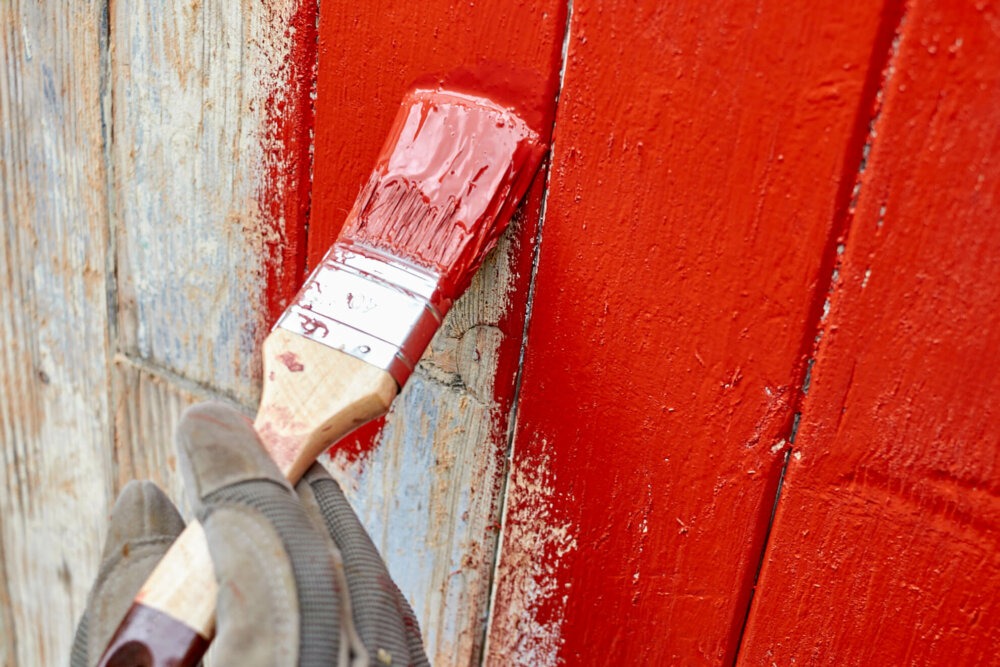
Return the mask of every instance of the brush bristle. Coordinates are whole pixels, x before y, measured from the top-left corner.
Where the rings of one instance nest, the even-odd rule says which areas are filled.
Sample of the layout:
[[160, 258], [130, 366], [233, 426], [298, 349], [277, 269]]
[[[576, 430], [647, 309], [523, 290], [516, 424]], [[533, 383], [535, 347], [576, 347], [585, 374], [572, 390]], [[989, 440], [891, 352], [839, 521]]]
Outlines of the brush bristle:
[[531, 180], [545, 150], [540, 138], [516, 114], [486, 99], [440, 91], [415, 91], [404, 101], [369, 182], [363, 188], [340, 236], [340, 240], [374, 247], [442, 275], [442, 288], [456, 298], [465, 288], [497, 240]]

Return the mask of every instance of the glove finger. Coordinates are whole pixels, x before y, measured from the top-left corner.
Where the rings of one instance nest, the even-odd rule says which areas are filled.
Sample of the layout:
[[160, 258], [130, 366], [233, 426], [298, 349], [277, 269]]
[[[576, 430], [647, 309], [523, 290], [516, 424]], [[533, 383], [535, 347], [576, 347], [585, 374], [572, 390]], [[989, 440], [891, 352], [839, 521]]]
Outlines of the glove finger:
[[299, 649], [299, 602], [293, 570], [280, 536], [268, 519], [252, 508], [235, 504], [219, 507], [204, 520], [204, 527], [218, 582], [216, 636], [212, 646], [213, 665], [260, 665], [292, 667], [297, 664]]
[[354, 625], [352, 605], [342, 555], [327, 530], [325, 520], [317, 500], [310, 485], [303, 480], [295, 488], [301, 503], [315, 526], [324, 535], [335, 566], [334, 570], [341, 596], [342, 617], [341, 622], [342, 631], [341, 638], [344, 656], [344, 663], [356, 667], [361, 667], [369, 664], [368, 652]]
[[418, 623], [410, 606], [390, 576], [381, 556], [354, 512], [339, 486], [319, 464], [314, 464], [303, 477], [303, 483], [308, 484], [315, 498], [328, 531], [341, 554], [350, 595], [355, 628], [368, 650], [370, 665], [398, 664], [415, 665], [429, 665], [423, 646]]
[[154, 483], [146, 481], [133, 481], [126, 485], [116, 501], [111, 513], [108, 533], [102, 553], [102, 562], [75, 635], [71, 656], [71, 667], [87, 667], [96, 664], [139, 589], [162, 556], [184, 528], [184, 521], [171, 501]]
[[261, 445], [249, 421], [238, 412], [220, 403], [197, 404], [185, 412], [177, 431], [178, 456], [189, 488], [197, 494], [197, 511], [204, 524], [220, 588], [214, 657], [218, 664], [307, 666], [335, 664], [340, 654], [340, 606], [334, 567], [324, 536], [312, 524], [290, 486]]

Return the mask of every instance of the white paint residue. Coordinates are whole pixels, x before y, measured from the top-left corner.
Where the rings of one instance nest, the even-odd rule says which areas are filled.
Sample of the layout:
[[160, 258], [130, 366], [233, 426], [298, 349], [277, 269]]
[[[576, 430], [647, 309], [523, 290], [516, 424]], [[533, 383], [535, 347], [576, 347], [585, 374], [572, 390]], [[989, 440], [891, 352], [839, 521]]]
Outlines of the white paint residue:
[[[488, 664], [540, 667], [552, 667], [558, 663], [559, 650], [563, 642], [561, 633], [570, 583], [561, 584], [557, 575], [561, 568], [562, 558], [578, 548], [574, 526], [558, 514], [553, 476], [547, 455], [543, 455], [540, 459], [520, 462], [512, 472], [504, 520], [503, 541], [492, 614], [493, 618], [486, 652]], [[548, 444], [543, 438], [540, 451], [548, 451]]]

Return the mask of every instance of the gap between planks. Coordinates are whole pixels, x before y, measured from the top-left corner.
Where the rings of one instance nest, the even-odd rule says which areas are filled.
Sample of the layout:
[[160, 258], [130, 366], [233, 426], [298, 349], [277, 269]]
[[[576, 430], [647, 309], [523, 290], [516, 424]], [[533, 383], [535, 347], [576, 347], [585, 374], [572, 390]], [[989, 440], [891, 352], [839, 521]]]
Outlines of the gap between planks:
[[508, 518], [508, 488], [511, 483], [512, 466], [518, 409], [522, 385], [524, 364], [527, 348], [543, 234], [551, 183], [551, 164], [555, 146], [556, 128], [558, 117], [559, 100], [564, 86], [573, 15], [573, 0], [567, 0], [567, 11], [560, 54], [560, 67], [558, 84], [554, 93], [552, 139], [543, 167], [545, 178], [537, 228], [532, 249], [531, 273], [528, 282], [528, 291], [513, 393], [510, 412], [508, 416], [505, 453], [501, 475], [501, 483], [496, 499], [500, 506], [500, 526], [494, 543], [493, 556], [489, 571], [487, 613], [482, 629], [481, 645], [483, 649], [478, 657], [478, 663], [481, 667], [486, 664], [490, 649], [490, 632], [497, 596], [498, 574]]
[[815, 358], [821, 342], [831, 296], [837, 287], [841, 255], [854, 220], [854, 205], [859, 194], [868, 156], [876, 137], [876, 125], [880, 116], [882, 99], [893, 73], [906, 12], [906, 4], [901, 0], [888, 0], [875, 41], [868, 76], [859, 101], [855, 132], [847, 146], [848, 165], [857, 165], [844, 170], [834, 210], [835, 214], [820, 270], [825, 284], [815, 291], [814, 303], [804, 327], [803, 351], [808, 350], [808, 356], [802, 372], [802, 379], [792, 405], [793, 418], [786, 441], [787, 445], [771, 510], [760, 551], [732, 663], [738, 665], [761, 571], [766, 559], [782, 489], [794, 451], [795, 440]]

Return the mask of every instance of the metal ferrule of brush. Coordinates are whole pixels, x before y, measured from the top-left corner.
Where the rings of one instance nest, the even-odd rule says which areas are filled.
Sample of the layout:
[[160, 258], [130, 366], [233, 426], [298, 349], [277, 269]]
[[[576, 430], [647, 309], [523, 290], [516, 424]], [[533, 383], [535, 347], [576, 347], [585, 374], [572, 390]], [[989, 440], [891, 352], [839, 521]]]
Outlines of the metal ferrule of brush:
[[389, 372], [401, 388], [406, 382], [453, 302], [442, 294], [439, 275], [369, 247], [337, 241], [304, 284], [295, 301], [284, 313], [275, 325], [332, 348], [339, 350]]

